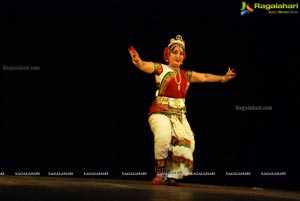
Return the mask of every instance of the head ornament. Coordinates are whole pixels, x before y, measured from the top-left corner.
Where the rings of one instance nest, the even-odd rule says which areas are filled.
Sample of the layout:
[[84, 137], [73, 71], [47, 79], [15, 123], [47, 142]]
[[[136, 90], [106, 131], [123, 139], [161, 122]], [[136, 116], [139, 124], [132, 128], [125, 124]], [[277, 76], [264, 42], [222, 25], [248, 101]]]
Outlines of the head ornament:
[[169, 49], [173, 49], [171, 47], [175, 45], [179, 45], [178, 44], [182, 46], [184, 50], [185, 48], [185, 41], [184, 43], [183, 39], [181, 35], [177, 35], [176, 38], [172, 38], [170, 41], [170, 42], [168, 46]]

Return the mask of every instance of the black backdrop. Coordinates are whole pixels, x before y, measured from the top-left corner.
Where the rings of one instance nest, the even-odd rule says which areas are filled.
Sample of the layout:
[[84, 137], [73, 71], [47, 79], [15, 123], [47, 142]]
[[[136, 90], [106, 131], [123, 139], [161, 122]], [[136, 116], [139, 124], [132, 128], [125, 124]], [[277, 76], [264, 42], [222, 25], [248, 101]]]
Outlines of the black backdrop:
[[[187, 181], [199, 183], [227, 184], [285, 188], [298, 188], [297, 181], [299, 177], [297, 161], [299, 150], [296, 138], [299, 133], [296, 119], [299, 99], [297, 94], [299, 59], [299, 14], [273, 15], [258, 11], [244, 16], [240, 16], [241, 3], [216, 2], [206, 3], [171, 2], [157, 3], [137, 3], [121, 1], [103, 3], [88, 2], [82, 3], [40, 3], [36, 2], [6, 3], [1, 12], [1, 29], [2, 101], [1, 158], [0, 171], [13, 175], [17, 172], [30, 172], [37, 171], [45, 174], [56, 171], [73, 171], [75, 176], [82, 176], [83, 171], [109, 172], [109, 177], [118, 178], [126, 178], [121, 172], [147, 172], [147, 176], [134, 176], [128, 178], [139, 179], [150, 179], [153, 175], [153, 137], [147, 122], [147, 110], [154, 96], [154, 77], [137, 70], [131, 62], [127, 49], [130, 45], [134, 45], [143, 59], [162, 62], [163, 49], [172, 37], [181, 34], [186, 42], [187, 58], [182, 68], [189, 68], [196, 71], [223, 74], [229, 65], [236, 69], [237, 78], [226, 84], [216, 83], [192, 84], [187, 97], [188, 118], [196, 135], [195, 172], [215, 172], [216, 176], [190, 176]], [[273, 110], [238, 110], [244, 106], [270, 106]], [[7, 70], [15, 66], [37, 66], [39, 70]], [[226, 172], [251, 172], [251, 176], [226, 176]], [[263, 176], [262, 172], [285, 173], [283, 176]]]

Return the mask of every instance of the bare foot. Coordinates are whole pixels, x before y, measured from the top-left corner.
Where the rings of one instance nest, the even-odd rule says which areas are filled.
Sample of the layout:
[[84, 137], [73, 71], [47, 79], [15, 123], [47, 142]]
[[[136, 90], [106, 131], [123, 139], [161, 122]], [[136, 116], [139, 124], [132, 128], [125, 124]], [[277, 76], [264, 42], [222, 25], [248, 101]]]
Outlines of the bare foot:
[[153, 185], [165, 185], [166, 184], [162, 177], [161, 176], [157, 176], [153, 178], [151, 182]]
[[178, 182], [174, 179], [172, 179], [168, 178], [165, 183], [167, 184], [165, 185], [173, 186], [182, 187], [182, 184]]

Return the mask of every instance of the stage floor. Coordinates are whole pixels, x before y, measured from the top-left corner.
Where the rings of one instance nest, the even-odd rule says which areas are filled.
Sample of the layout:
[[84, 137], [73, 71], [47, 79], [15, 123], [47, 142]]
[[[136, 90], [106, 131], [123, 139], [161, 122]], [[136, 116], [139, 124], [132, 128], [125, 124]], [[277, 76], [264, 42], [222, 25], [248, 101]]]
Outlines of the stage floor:
[[291, 190], [267, 189], [263, 189], [250, 187], [226, 186], [209, 185], [197, 184], [183, 183], [183, 187], [165, 186], [154, 186], [148, 181], [111, 179], [60, 177], [21, 176], [0, 176], [0, 200], [3, 201], [75, 201], [166, 201], [193, 201], [197, 200], [202, 201], [276, 201], [300, 201], [300, 192]]

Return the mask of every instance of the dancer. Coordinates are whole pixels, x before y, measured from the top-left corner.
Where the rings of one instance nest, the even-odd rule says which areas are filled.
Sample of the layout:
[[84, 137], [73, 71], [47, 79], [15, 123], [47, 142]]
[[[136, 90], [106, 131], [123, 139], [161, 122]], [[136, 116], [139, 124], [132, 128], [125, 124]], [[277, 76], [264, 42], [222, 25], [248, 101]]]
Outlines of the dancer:
[[203, 73], [181, 68], [181, 66], [186, 57], [185, 43], [181, 35], [177, 35], [176, 37], [171, 39], [164, 51], [164, 59], [166, 64], [150, 61], [146, 61], [142, 60], [137, 51], [133, 46], [128, 48], [133, 64], [140, 70], [146, 73], [155, 75], [156, 85], [156, 90], [155, 97], [149, 109], [149, 115], [148, 119], [151, 130], [154, 136], [154, 146], [155, 168], [156, 175], [151, 182], [155, 185], [162, 185], [183, 186], [178, 180], [192, 174], [193, 166], [193, 154], [195, 147], [195, 143], [194, 134], [187, 119], [186, 112], [185, 99], [190, 83], [217, 82], [226, 83], [237, 75], [229, 66], [226, 75], [218, 75], [207, 73]]

